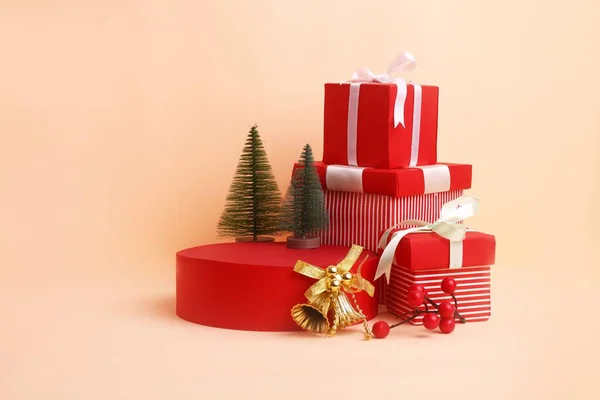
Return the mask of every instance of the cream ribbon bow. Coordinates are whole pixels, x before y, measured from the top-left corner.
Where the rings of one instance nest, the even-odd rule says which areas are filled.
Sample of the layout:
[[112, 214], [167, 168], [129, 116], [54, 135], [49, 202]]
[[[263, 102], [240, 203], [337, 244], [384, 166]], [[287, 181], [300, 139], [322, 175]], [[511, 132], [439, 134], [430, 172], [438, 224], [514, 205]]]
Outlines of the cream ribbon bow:
[[404, 125], [404, 109], [407, 92], [407, 86], [406, 82], [403, 78], [390, 76], [396, 72], [403, 72], [411, 70], [416, 67], [416, 61], [412, 53], [404, 51], [391, 62], [386, 73], [379, 74], [375, 74], [367, 68], [361, 68], [354, 72], [350, 82], [368, 82], [391, 83], [395, 83], [397, 87], [397, 94], [394, 109], [394, 129], [400, 124]]
[[[469, 196], [462, 196], [462, 197], [444, 204], [441, 210], [439, 219], [433, 223], [417, 220], [406, 220], [395, 226], [388, 229], [382, 236], [378, 245], [378, 249], [385, 248], [381, 256], [375, 276], [375, 280], [385, 273], [387, 283], [389, 283], [391, 268], [395, 255], [396, 249], [403, 237], [410, 233], [417, 232], [433, 232], [447, 239], [452, 242], [462, 242], [466, 236], [467, 227], [462, 224], [456, 223], [475, 215], [478, 211], [479, 203], [479, 199]], [[391, 232], [396, 226], [417, 225], [416, 227], [396, 232], [388, 244], [386, 245], [387, 240]]]

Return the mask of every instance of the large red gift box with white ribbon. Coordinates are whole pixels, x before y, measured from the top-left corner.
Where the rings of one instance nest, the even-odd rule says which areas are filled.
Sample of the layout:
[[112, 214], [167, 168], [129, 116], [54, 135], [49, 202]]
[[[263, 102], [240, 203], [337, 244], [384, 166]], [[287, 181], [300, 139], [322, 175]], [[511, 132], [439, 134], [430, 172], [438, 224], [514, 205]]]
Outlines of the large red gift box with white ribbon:
[[[417, 219], [429, 221], [436, 220], [444, 204], [461, 196], [464, 190], [471, 188], [472, 174], [472, 166], [465, 164], [440, 164], [424, 167], [391, 170], [333, 165], [328, 165], [322, 162], [314, 162], [324, 191], [326, 208], [329, 215], [329, 227], [322, 234], [322, 244], [348, 246], [355, 244], [363, 246], [366, 250], [376, 251], [382, 230], [408, 219]], [[294, 168], [302, 168], [301, 164], [297, 163]]]
[[[458, 306], [457, 311], [469, 322], [489, 320], [491, 312], [490, 266], [495, 263], [495, 236], [480, 232], [467, 231], [464, 239], [458, 248], [452, 249], [453, 243], [433, 232], [421, 232], [411, 233], [403, 237], [395, 251], [394, 262], [391, 269], [389, 284], [386, 289], [385, 304], [390, 312], [400, 315], [412, 310], [407, 301], [408, 288], [413, 284], [419, 284], [424, 286], [430, 298], [436, 303], [446, 300], [452, 301], [451, 296], [444, 293], [439, 286], [445, 277], [452, 277], [457, 283], [456, 297]], [[459, 265], [452, 266], [451, 250], [459, 251]], [[414, 324], [422, 324], [422, 316], [410, 321]]]
[[[468, 164], [448, 163], [441, 163], [413, 168], [391, 169], [380, 169], [328, 164], [324, 162], [315, 162], [314, 164], [324, 189], [338, 191], [360, 193], [369, 193], [390, 196], [398, 198], [417, 195], [469, 189], [472, 181], [472, 166]], [[297, 163], [295, 168], [300, 168], [301, 164]]]
[[372, 82], [325, 83], [324, 120], [324, 148], [323, 159], [325, 163], [378, 168], [400, 168], [436, 164], [437, 158], [438, 103], [439, 88], [435, 86], [423, 86], [398, 80], [387, 83]]

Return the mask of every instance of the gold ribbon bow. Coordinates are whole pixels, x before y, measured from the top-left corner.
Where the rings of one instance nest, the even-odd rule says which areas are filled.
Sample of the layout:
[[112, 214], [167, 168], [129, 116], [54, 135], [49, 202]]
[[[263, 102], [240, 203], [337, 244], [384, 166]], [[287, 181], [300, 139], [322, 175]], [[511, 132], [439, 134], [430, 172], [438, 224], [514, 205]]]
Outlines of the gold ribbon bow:
[[[356, 300], [354, 293], [364, 291], [372, 297], [374, 296], [374, 286], [360, 275], [362, 264], [367, 260], [368, 255], [361, 264], [355, 275], [349, 271], [362, 253], [363, 247], [354, 244], [344, 259], [336, 265], [329, 266], [325, 269], [310, 264], [300, 260], [295, 264], [294, 271], [317, 280], [305, 293], [308, 303], [294, 306], [291, 312], [294, 319], [299, 326], [306, 330], [318, 333], [326, 331], [333, 335], [337, 330], [356, 323], [362, 320], [365, 330], [365, 337], [371, 337], [366, 318]], [[329, 322], [329, 312], [333, 310], [333, 324]], [[356, 309], [355, 309], [346, 294], [350, 294]]]

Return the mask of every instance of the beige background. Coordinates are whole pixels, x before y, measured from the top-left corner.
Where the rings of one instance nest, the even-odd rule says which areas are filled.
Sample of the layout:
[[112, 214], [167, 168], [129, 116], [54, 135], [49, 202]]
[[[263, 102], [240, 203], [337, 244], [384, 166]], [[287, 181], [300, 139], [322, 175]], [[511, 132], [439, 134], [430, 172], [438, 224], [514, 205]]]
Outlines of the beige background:
[[[554, 1], [404, 0], [369, 2], [355, 0], [303, 1], [63, 0], [1, 0], [0, 5], [0, 399], [89, 399], [280, 398], [414, 398], [421, 396], [468, 399], [584, 399], [597, 397], [599, 313], [595, 294], [600, 277], [596, 233], [599, 222], [600, 75], [598, 2], [591, 0]], [[310, 142], [321, 157], [323, 82], [348, 78], [362, 65], [381, 72], [398, 52], [407, 49], [415, 54], [420, 66], [406, 78], [440, 86], [439, 160], [472, 163], [475, 167], [472, 194], [482, 199], [482, 212], [468, 224], [498, 236], [498, 255], [494, 275], [494, 317], [488, 323], [459, 326], [453, 335], [427, 335], [422, 328], [398, 329], [386, 340], [363, 343], [355, 330], [326, 341], [302, 334], [286, 335], [225, 331], [188, 324], [173, 317], [174, 254], [178, 249], [214, 241], [215, 228], [248, 127], [257, 122], [282, 190], [303, 145]]]

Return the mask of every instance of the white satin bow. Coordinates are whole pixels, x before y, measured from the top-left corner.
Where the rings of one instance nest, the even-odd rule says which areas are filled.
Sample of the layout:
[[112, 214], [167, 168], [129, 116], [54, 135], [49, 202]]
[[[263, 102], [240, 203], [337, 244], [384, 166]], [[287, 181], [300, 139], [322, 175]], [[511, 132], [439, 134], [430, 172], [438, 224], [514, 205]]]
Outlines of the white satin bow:
[[406, 82], [403, 78], [390, 76], [396, 72], [403, 72], [411, 70], [416, 67], [416, 61], [411, 52], [404, 51], [391, 62], [386, 73], [379, 74], [375, 74], [367, 68], [361, 68], [354, 72], [352, 78], [352, 82], [368, 82], [391, 83], [395, 83], [397, 87], [397, 95], [394, 110], [394, 128], [401, 124], [404, 126], [404, 108], [407, 92], [407, 86]]
[[[475, 215], [478, 211], [479, 205], [479, 199], [469, 196], [462, 196], [462, 197], [444, 204], [441, 210], [439, 219], [433, 223], [417, 220], [409, 220], [403, 221], [399, 224], [386, 230], [382, 236], [378, 245], [378, 249], [385, 248], [381, 256], [375, 276], [375, 280], [385, 273], [387, 282], [389, 282], [391, 269], [397, 247], [404, 236], [410, 233], [417, 232], [433, 232], [447, 239], [452, 242], [461, 242], [465, 238], [467, 227], [462, 224], [456, 223]], [[397, 227], [404, 225], [416, 225], [416, 227], [396, 232], [393, 236], [389, 243], [386, 243], [392, 230]]]

